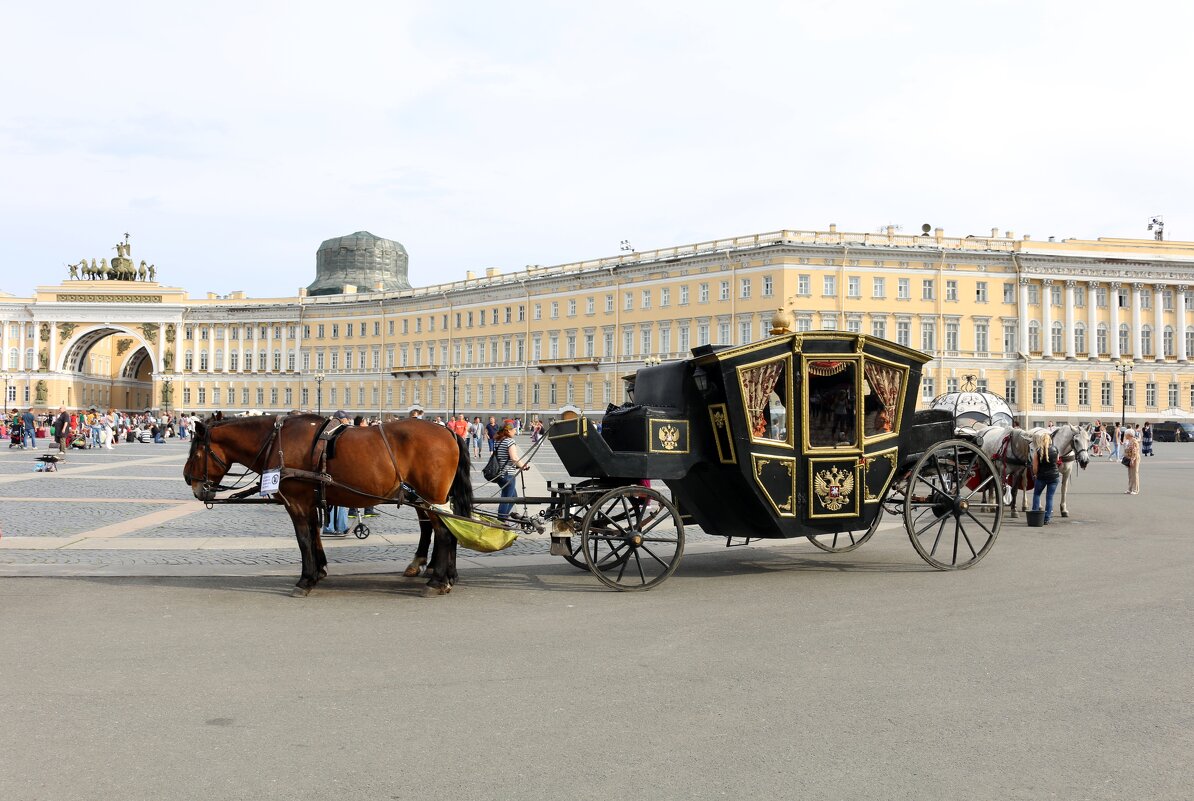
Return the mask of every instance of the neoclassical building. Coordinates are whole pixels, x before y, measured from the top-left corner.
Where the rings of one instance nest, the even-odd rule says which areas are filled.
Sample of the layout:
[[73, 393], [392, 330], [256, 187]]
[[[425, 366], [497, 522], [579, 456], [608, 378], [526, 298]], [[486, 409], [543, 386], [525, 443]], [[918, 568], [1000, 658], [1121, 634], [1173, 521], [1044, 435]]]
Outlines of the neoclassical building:
[[318, 251], [315, 282], [291, 297], [249, 298], [240, 293], [198, 298], [158, 281], [152, 264], [133, 270], [127, 241], [105, 274], [103, 262], [71, 266], [75, 276], [23, 299], [0, 293], [0, 337], [7, 407], [106, 406], [216, 412], [346, 409], [355, 414], [403, 414], [416, 404], [432, 415], [452, 413], [553, 417], [567, 403], [596, 414], [624, 398], [621, 378], [649, 360], [683, 358], [697, 344], [741, 344], [766, 336], [777, 309], [787, 313], [795, 330], [840, 329], [882, 337], [932, 353], [921, 391], [922, 402], [960, 385], [967, 377], [1007, 398], [1028, 422], [1119, 417], [1124, 392], [1129, 420], [1173, 419], [1194, 411], [1194, 243], [1127, 239], [1039, 241], [993, 230], [989, 236], [839, 232], [831, 225], [827, 231], [786, 230], [508, 272], [491, 269], [436, 286], [410, 287], [402, 245], [362, 232], [326, 240]]

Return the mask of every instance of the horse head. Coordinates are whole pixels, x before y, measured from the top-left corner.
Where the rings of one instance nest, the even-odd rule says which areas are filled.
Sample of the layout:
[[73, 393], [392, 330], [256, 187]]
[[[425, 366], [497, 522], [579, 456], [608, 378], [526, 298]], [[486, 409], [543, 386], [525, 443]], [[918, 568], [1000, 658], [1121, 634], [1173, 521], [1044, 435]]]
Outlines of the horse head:
[[212, 439], [215, 427], [196, 421], [188, 458], [183, 469], [184, 479], [198, 500], [208, 502], [216, 498], [216, 488], [228, 471], [230, 462], [220, 442]]
[[1087, 429], [1080, 426], [1071, 426], [1073, 433], [1071, 448], [1081, 469], [1086, 469], [1090, 461], [1089, 451], [1091, 434]]

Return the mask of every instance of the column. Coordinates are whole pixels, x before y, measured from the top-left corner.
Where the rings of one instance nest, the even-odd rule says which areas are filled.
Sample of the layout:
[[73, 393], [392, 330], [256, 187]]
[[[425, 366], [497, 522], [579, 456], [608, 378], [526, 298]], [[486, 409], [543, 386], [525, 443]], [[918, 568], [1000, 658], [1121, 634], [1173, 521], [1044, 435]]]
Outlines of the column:
[[1186, 306], [1185, 304], [1187, 285], [1178, 285], [1175, 289], [1175, 316], [1176, 320], [1175, 329], [1177, 358], [1179, 362], [1186, 363], [1189, 355], [1187, 351], [1185, 329]]
[[1130, 342], [1132, 350], [1133, 362], [1142, 359], [1141, 336], [1141, 316], [1140, 293], [1143, 285], [1139, 283], [1132, 283], [1130, 295], [1131, 311], [1131, 338]]
[[245, 362], [246, 357], [244, 344], [246, 332], [248, 328], [244, 326], [238, 326], [242, 329], [238, 333], [237, 343], [238, 353], [238, 372], [244, 373], [248, 371]]
[[25, 322], [19, 322], [18, 353], [17, 368], [20, 372], [29, 369], [25, 363], [25, 353], [28, 334]]
[[47, 344], [49, 364], [49, 370], [53, 372], [57, 371], [57, 330], [55, 322], [49, 322], [49, 340]]
[[1053, 358], [1051, 331], [1052, 326], [1051, 289], [1053, 283], [1052, 279], [1044, 279], [1041, 286], [1042, 332], [1042, 358], [1047, 359]]
[[1018, 289], [1018, 327], [1019, 351], [1026, 359], [1029, 355], [1028, 324], [1028, 279], [1020, 278]]
[[1154, 329], [1153, 342], [1155, 361], [1164, 362], [1166, 358], [1164, 348], [1164, 319], [1163, 296], [1165, 286], [1158, 284], [1153, 286], [1154, 316]]
[[1099, 357], [1097, 342], [1098, 310], [1097, 305], [1097, 289], [1100, 283], [1092, 281], [1088, 283], [1087, 311], [1088, 319], [1087, 348], [1089, 360], [1096, 361]]
[[[10, 320], [4, 319], [0, 321], [0, 370], [7, 370], [11, 369], [8, 361], [9, 352], [9, 336]], [[7, 403], [7, 397], [4, 402]]]
[[[295, 371], [298, 372], [302, 371], [302, 344], [303, 328], [300, 319], [296, 324], [296, 332], [294, 341], [295, 361]], [[382, 357], [384, 360], [384, 347]]]
[[266, 372], [273, 372], [272, 361], [272, 357], [274, 342], [274, 328], [273, 324], [267, 324], [266, 328], [267, 332], [266, 343]]
[[208, 360], [208, 373], [213, 373], [217, 366], [215, 362], [215, 339], [216, 335], [214, 323], [207, 323], [206, 325], [209, 335], [207, 340]]
[[221, 338], [222, 342], [222, 359], [219, 367], [222, 372], [228, 372], [230, 360], [230, 345], [229, 330], [230, 324], [223, 325]]
[[1119, 344], [1119, 291], [1121, 284], [1113, 281], [1109, 286], [1109, 306], [1110, 312], [1109, 329], [1109, 337], [1110, 359], [1114, 361], [1119, 360], [1121, 356]]
[[166, 372], [165, 367], [165, 363], [166, 327], [164, 323], [159, 322], [157, 333], [157, 354], [154, 367], [157, 372]]
[[1065, 356], [1068, 361], [1076, 359], [1075, 342], [1075, 324], [1074, 289], [1076, 282], [1072, 280], [1066, 280], [1064, 290], [1065, 316], [1064, 330]]
[[278, 346], [281, 355], [280, 372], [285, 373], [287, 366], [287, 324], [283, 322], [279, 324], [280, 337], [279, 335]]

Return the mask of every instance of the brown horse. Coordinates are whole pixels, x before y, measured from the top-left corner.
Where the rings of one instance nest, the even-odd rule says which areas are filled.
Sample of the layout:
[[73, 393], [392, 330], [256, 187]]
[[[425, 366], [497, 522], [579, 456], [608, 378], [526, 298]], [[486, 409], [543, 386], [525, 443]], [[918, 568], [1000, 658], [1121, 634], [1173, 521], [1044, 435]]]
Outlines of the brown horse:
[[[408, 488], [426, 502], [439, 504], [451, 500], [454, 513], [471, 516], [473, 500], [469, 457], [465, 443], [447, 428], [419, 420], [392, 421], [379, 426], [346, 428], [339, 437], [324, 469], [319, 456], [327, 445], [319, 440], [327, 419], [316, 415], [301, 414], [285, 416], [263, 415], [198, 423], [182, 475], [198, 499], [210, 503], [223, 488], [220, 483], [235, 463], [257, 473], [281, 468], [281, 483], [273, 498], [285, 507], [293, 523], [302, 559], [302, 570], [294, 595], [306, 595], [326, 573], [327, 560], [322, 544], [317, 485], [323, 483], [326, 504], [365, 507], [388, 501], [400, 504]], [[456, 541], [436, 514], [419, 509], [421, 518], [426, 518], [435, 534], [435, 546], [427, 573], [429, 580], [425, 596], [447, 594], [456, 580]]]

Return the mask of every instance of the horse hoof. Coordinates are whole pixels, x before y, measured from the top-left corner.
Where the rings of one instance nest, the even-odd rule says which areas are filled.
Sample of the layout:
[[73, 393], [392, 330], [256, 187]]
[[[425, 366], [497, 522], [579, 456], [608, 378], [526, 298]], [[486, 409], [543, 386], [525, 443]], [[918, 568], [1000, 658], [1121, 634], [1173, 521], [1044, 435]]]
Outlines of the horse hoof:
[[310, 594], [311, 590], [310, 588], [296, 587], [291, 590], [291, 597], [299, 598], [306, 597]]
[[424, 598], [433, 598], [449, 594], [451, 591], [451, 585], [445, 585], [437, 587], [429, 585], [423, 589], [421, 596]]
[[1067, 511], [1062, 511], [1061, 514], [1062, 517], [1065, 518], [1069, 516]]
[[318, 578], [321, 579], [325, 578], [328, 574], [326, 568], [321, 568], [318, 572]]
[[406, 577], [417, 577], [421, 572], [428, 560], [424, 557], [415, 557], [406, 568], [403, 574]]

